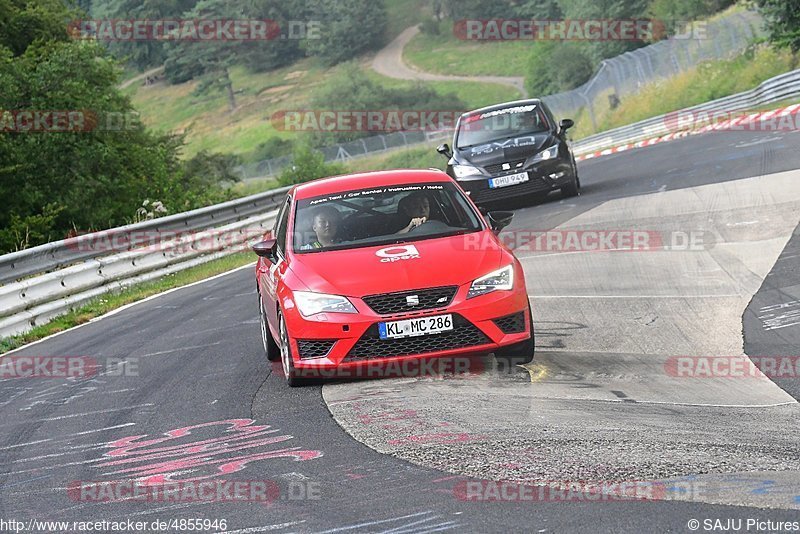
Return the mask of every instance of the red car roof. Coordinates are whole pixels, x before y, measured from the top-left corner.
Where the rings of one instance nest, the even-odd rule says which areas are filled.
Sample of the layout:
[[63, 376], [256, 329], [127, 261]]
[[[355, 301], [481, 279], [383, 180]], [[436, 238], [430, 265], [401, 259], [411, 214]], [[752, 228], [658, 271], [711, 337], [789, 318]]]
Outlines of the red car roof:
[[442, 171], [426, 170], [393, 170], [391, 171], [379, 171], [330, 177], [316, 180], [294, 186], [290, 192], [295, 199], [305, 199], [345, 191], [364, 189], [376, 187], [406, 184], [438, 182], [449, 182], [453, 180]]

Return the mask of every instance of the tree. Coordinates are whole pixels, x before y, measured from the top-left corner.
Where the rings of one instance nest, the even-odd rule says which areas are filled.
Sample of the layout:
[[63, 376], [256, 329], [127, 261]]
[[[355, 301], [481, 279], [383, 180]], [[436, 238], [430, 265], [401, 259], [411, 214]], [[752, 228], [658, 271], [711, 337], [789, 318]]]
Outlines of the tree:
[[794, 52], [800, 51], [800, 0], [757, 0], [757, 6], [767, 22], [767, 26], [770, 36], [770, 40], [779, 46], [789, 47]]
[[[197, 0], [114, 0], [105, 7], [109, 12], [109, 18], [113, 19], [134, 20], [166, 20], [179, 18], [181, 14], [193, 7]], [[108, 47], [115, 56], [142, 70], [163, 64], [166, 59], [165, 43], [158, 40], [149, 39], [137, 41], [113, 41], [108, 43]]]
[[309, 143], [299, 143], [294, 150], [292, 163], [285, 168], [278, 177], [278, 183], [282, 186], [286, 186], [305, 182], [320, 178], [345, 173], [345, 167], [338, 163], [325, 164], [325, 158], [322, 153], [313, 149]]
[[[204, 154], [184, 164], [179, 158], [183, 138], [153, 134], [138, 121], [129, 99], [117, 90], [119, 68], [102, 45], [96, 42], [69, 39], [65, 22], [79, 16], [66, 10], [59, 1], [41, 0], [37, 3], [12, 0], [0, 0], [0, 117], [5, 131], [0, 132], [0, 197], [4, 200], [0, 214], [0, 253], [63, 238], [69, 233], [107, 228], [130, 222], [143, 200], [156, 198], [165, 203], [170, 212], [182, 211], [229, 198], [213, 181], [230, 179], [232, 160]], [[14, 114], [70, 110], [82, 118], [84, 127], [74, 131], [25, 132], [15, 128]], [[33, 18], [37, 23], [25, 26]]]
[[326, 63], [331, 65], [351, 59], [361, 53], [383, 46], [387, 22], [387, 14], [383, 0], [311, 0], [310, 5], [321, 23], [319, 39], [308, 39], [308, 52], [319, 57]]
[[580, 44], [571, 42], [563, 43], [550, 41], [535, 43], [529, 62], [528, 76], [526, 78], [526, 85], [529, 92], [536, 95], [546, 95], [568, 90], [575, 88], [590, 79], [593, 72], [593, 64], [590, 58], [584, 51]]
[[[647, 0], [597, 0], [590, 2], [583, 0], [559, 0], [563, 15], [565, 19], [576, 20], [598, 19], [602, 20], [645, 19], [648, 6]], [[597, 64], [604, 59], [616, 56], [625, 52], [647, 45], [645, 41], [627, 40], [597, 40], [584, 43], [584, 50], [591, 59], [593, 64]]]

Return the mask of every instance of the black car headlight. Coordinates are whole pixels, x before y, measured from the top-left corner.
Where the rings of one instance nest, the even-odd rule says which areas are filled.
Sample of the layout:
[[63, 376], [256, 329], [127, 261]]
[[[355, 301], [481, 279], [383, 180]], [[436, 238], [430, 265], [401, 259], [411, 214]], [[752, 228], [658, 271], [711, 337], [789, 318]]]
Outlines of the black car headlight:
[[537, 162], [544, 161], [552, 159], [556, 157], [558, 153], [558, 145], [556, 144], [540, 152], [533, 157], [532, 163]]
[[482, 171], [474, 166], [468, 165], [455, 164], [452, 168], [456, 178], [463, 178], [471, 176], [478, 175], [482, 174]]

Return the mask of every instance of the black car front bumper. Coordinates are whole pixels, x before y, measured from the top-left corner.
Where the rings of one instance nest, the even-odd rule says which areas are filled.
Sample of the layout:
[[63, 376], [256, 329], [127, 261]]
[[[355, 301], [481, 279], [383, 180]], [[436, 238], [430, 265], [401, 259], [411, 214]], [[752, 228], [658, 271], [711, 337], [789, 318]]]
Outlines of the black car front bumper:
[[[476, 204], [480, 204], [546, 193], [564, 187], [573, 182], [575, 178], [573, 166], [570, 161], [555, 160], [538, 163], [527, 168], [508, 171], [490, 175], [477, 175], [466, 178], [456, 179], [459, 184]], [[513, 185], [494, 188], [490, 187], [490, 180], [498, 177], [515, 174], [521, 172], [528, 172], [528, 181]]]

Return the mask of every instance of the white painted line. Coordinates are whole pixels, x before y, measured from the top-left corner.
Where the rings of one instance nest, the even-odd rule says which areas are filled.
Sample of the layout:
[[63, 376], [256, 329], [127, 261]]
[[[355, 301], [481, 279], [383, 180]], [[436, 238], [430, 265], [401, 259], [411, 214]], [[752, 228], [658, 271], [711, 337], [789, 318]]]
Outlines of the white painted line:
[[22, 425], [37, 422], [41, 422], [54, 421], [77, 417], [82, 417], [88, 415], [130, 410], [137, 408], [156, 406], [152, 403], [147, 403], [145, 404], [135, 405], [126, 407], [95, 411], [73, 414], [49, 418], [22, 421], [14, 423], [5, 423], [0, 426], [9, 426]]

